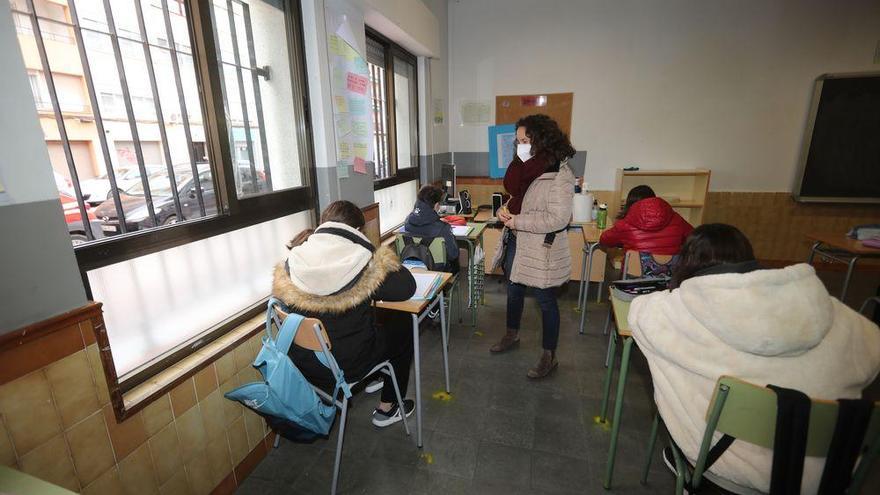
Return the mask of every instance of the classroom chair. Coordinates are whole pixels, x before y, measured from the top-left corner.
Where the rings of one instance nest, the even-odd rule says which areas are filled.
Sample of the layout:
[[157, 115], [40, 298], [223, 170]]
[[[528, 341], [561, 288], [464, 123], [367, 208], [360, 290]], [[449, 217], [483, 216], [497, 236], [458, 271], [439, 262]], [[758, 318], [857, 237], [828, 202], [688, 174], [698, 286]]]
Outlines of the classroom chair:
[[[676, 494], [683, 494], [686, 484], [690, 493], [696, 492], [705, 479], [723, 490], [737, 494], [755, 494], [759, 492], [713, 475], [706, 467], [715, 434], [720, 433], [735, 438], [737, 442], [745, 442], [773, 450], [777, 409], [777, 396], [772, 390], [728, 376], [723, 376], [718, 379], [713, 397], [708, 406], [706, 416], [707, 424], [696, 461], [692, 467], [685, 456], [670, 438], [670, 444], [676, 468]], [[839, 404], [835, 401], [812, 399], [805, 456], [826, 457], [833, 436]], [[880, 454], [880, 401], [875, 406], [866, 432], [860, 460], [857, 464], [847, 493], [857, 494], [870, 468]], [[656, 415], [652, 429], [647, 460], [642, 481], [645, 483], [656, 438], [659, 415]]]
[[[447, 264], [445, 239], [441, 237], [432, 238], [415, 236], [404, 232], [399, 232], [394, 241], [395, 250], [399, 257], [405, 246], [404, 238], [411, 238], [416, 244], [420, 244], [425, 241], [429, 241], [428, 248], [434, 264]], [[459, 323], [461, 323], [463, 313], [461, 279], [461, 270], [451, 278], [449, 283], [450, 291], [457, 293], [457, 302], [454, 308], [458, 311]], [[454, 299], [450, 293], [449, 302], [450, 309], [448, 313], [449, 318], [452, 318], [452, 302]]]
[[[338, 376], [343, 373], [332, 354], [331, 341], [321, 321], [314, 318], [306, 318], [301, 322], [302, 329], [295, 336], [294, 343], [303, 348], [313, 351], [323, 353], [326, 362], [328, 363], [333, 376]], [[329, 404], [334, 404], [340, 410], [339, 427], [332, 482], [330, 494], [334, 495], [337, 491], [343, 445], [346, 427], [349, 399], [343, 395], [341, 400], [331, 396], [320, 388], [312, 385], [312, 387], [322, 400]], [[403, 401], [394, 369], [388, 360], [378, 364], [365, 376], [369, 377], [378, 372], [385, 374], [392, 380], [398, 403], [403, 407]], [[276, 307], [274, 321], [275, 325], [280, 329], [287, 314]], [[403, 414], [403, 423], [406, 434], [410, 434], [405, 413]], [[278, 447], [281, 437], [276, 434], [274, 448]], [[349, 387], [353, 389], [360, 381], [348, 382]]]

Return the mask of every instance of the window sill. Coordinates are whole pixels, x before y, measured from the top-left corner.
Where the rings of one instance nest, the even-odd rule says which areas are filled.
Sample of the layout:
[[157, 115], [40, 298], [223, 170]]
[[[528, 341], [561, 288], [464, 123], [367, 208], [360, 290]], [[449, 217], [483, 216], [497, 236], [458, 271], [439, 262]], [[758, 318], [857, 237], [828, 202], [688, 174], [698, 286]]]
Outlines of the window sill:
[[142, 409], [171, 390], [179, 384], [192, 376], [264, 329], [265, 321], [265, 314], [261, 313], [239, 325], [196, 352], [122, 395], [123, 410], [121, 416], [117, 410], [117, 417], [127, 417]]

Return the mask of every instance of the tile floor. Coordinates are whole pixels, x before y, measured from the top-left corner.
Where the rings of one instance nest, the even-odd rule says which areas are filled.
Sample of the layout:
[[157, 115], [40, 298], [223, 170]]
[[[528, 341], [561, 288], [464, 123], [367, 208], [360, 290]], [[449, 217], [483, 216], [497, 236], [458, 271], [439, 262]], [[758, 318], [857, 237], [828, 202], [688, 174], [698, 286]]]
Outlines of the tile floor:
[[[610, 433], [592, 421], [599, 411], [607, 340], [601, 334], [608, 305], [591, 301], [586, 335], [577, 335], [578, 314], [573, 311], [578, 290], [574, 283], [560, 301], [562, 325], [558, 355], [560, 366], [552, 376], [542, 381], [529, 381], [524, 374], [537, 359], [540, 347], [540, 312], [531, 299], [526, 302], [520, 348], [503, 355], [489, 355], [488, 348], [504, 330], [505, 290], [495, 277], [487, 280], [486, 305], [481, 308], [477, 329], [456, 324], [451, 327], [450, 352], [452, 399], [444, 402], [430, 396], [442, 390], [443, 376], [439, 332], [426, 330], [422, 334], [424, 417], [424, 449], [418, 450], [400, 426], [378, 431], [368, 419], [378, 397], [359, 393], [350, 412], [344, 450], [339, 493], [376, 494], [547, 494], [556, 493], [601, 494]], [[648, 440], [652, 409], [652, 391], [648, 366], [640, 353], [634, 352], [627, 388], [614, 483], [609, 493], [671, 493], [675, 482], [660, 458], [659, 447], [655, 452], [647, 486], [638, 483]], [[237, 494], [309, 494], [330, 492], [336, 429], [329, 439], [306, 445], [282, 441], [239, 488]], [[852, 290], [853, 299], [869, 294], [873, 279]], [[877, 493], [880, 475], [874, 473], [864, 493]], [[836, 277], [832, 274], [828, 283], [836, 293]], [[871, 393], [880, 398], [880, 389], [875, 382]], [[414, 387], [410, 385], [409, 397], [414, 396]], [[666, 444], [662, 434], [658, 444]]]

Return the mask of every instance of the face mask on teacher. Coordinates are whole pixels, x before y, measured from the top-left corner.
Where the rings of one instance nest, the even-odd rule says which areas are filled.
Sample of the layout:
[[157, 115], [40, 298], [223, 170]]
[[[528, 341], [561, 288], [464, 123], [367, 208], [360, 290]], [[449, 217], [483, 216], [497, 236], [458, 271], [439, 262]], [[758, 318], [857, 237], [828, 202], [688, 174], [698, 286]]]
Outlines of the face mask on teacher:
[[531, 144], [517, 144], [517, 156], [524, 162], [531, 158]]

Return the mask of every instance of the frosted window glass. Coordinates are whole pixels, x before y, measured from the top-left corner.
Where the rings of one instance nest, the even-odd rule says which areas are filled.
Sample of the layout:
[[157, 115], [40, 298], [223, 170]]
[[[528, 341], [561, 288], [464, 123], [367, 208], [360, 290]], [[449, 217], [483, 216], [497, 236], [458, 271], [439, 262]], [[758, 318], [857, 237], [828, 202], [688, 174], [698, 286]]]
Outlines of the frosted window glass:
[[94, 300], [103, 303], [104, 318], [117, 372], [121, 377], [189, 340], [270, 294], [273, 267], [287, 255], [285, 244], [299, 232], [311, 225], [311, 212], [305, 211], [227, 233], [90, 271], [88, 277]]
[[403, 223], [415, 204], [417, 193], [417, 181], [414, 180], [376, 191], [375, 192], [375, 200], [379, 203], [380, 213], [380, 229], [383, 234]]
[[415, 67], [398, 57], [394, 57], [394, 74], [395, 120], [397, 144], [397, 169], [415, 167], [418, 158], [416, 154], [417, 146], [417, 105], [415, 93]]

